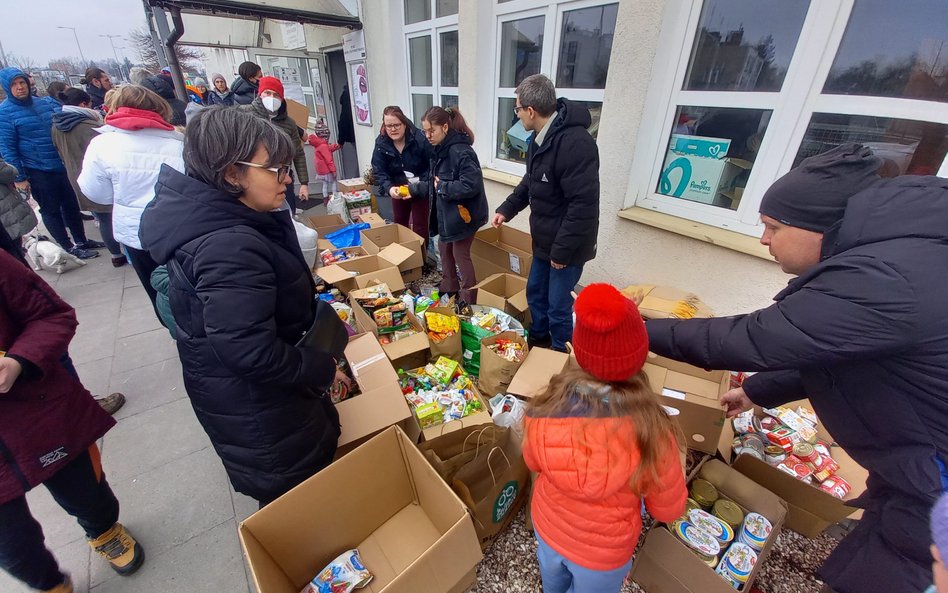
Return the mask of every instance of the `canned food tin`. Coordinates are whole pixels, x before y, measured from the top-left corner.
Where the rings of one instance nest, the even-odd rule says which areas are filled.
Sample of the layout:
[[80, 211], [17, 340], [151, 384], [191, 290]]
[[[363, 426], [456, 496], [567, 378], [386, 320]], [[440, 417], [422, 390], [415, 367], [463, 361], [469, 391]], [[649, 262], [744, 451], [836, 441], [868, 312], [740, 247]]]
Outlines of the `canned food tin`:
[[711, 509], [714, 503], [719, 497], [718, 492], [714, 485], [707, 481], [702, 479], [696, 479], [692, 482], [691, 491], [691, 496], [699, 505], [702, 509], [706, 510]]
[[720, 577], [732, 587], [739, 590], [743, 587], [744, 583], [737, 581], [730, 573], [727, 569], [723, 562], [719, 563], [715, 571]]
[[728, 524], [707, 512], [699, 509], [695, 509], [688, 512], [688, 520], [692, 525], [709, 533], [721, 544], [722, 549], [734, 539], [734, 530]]
[[731, 546], [722, 559], [722, 563], [727, 571], [739, 582], [746, 583], [758, 560], [758, 554], [753, 548], [745, 544], [738, 542]]
[[688, 512], [693, 509], [700, 509], [700, 506], [694, 499], [689, 497], [686, 501], [684, 516], [687, 516]]
[[792, 453], [805, 462], [816, 463], [821, 459], [819, 454], [811, 444], [805, 442], [795, 443]]
[[742, 455], [742, 454], [751, 456], [756, 458], [762, 461], [765, 461], [765, 457], [764, 453], [752, 448], [742, 447], [744, 446], [739, 446], [735, 448], [734, 447], [733, 452], [735, 456]]
[[823, 457], [831, 457], [831, 454], [829, 445], [823, 441], [817, 441], [813, 446], [816, 451]]
[[743, 414], [734, 418], [733, 423], [733, 427], [736, 434], [740, 434], [755, 433], [761, 430], [760, 420], [751, 414], [747, 415]]
[[741, 437], [741, 443], [744, 448], [750, 448], [758, 451], [763, 455], [765, 448], [765, 444], [763, 439], [756, 433], [749, 433], [751, 434], [746, 434]]
[[822, 490], [840, 499], [842, 499], [851, 492], [851, 485], [844, 479], [838, 476], [832, 476], [823, 482], [820, 486]]
[[713, 515], [728, 524], [734, 529], [740, 528], [744, 518], [744, 513], [740, 506], [730, 500], [720, 499], [713, 505]]
[[681, 520], [672, 525], [672, 532], [687, 546], [706, 562], [710, 562], [711, 559], [716, 557], [720, 554], [721, 548], [719, 542], [710, 534], [687, 521]]
[[762, 550], [772, 530], [772, 525], [769, 520], [757, 513], [752, 512], [746, 515], [740, 534], [740, 542], [749, 546], [753, 549], [758, 552]]
[[786, 453], [782, 447], [775, 445], [768, 445], [765, 449], [765, 460], [769, 465], [774, 466], [778, 465], [786, 460]]

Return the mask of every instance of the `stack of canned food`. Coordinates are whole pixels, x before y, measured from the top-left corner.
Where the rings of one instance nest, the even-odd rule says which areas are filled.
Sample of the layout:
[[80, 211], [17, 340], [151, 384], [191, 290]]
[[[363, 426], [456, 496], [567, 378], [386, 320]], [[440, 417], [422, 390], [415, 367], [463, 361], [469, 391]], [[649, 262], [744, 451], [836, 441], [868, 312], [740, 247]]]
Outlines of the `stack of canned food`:
[[764, 516], [753, 512], [745, 514], [743, 509], [734, 502], [721, 496], [714, 485], [704, 479], [694, 479], [690, 490], [691, 496], [687, 501], [685, 515], [670, 526], [671, 531], [730, 585], [739, 590], [746, 584], [772, 530], [772, 525]]
[[784, 407], [763, 410], [765, 417], [757, 418], [751, 409], [734, 418], [734, 429], [737, 436], [733, 444], [734, 455], [746, 454], [766, 462], [772, 466], [841, 499], [850, 493], [851, 485], [836, 473], [841, 466], [831, 457], [829, 444], [819, 440], [816, 429], [817, 419], [811, 410], [801, 406], [794, 410]]

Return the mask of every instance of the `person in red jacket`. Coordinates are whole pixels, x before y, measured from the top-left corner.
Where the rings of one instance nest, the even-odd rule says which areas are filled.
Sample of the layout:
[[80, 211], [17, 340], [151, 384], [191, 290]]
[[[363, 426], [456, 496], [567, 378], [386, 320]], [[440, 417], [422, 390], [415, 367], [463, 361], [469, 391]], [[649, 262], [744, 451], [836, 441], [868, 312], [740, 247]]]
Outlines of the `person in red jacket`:
[[531, 506], [544, 593], [618, 593], [630, 569], [642, 526], [641, 503], [657, 521], [670, 522], [683, 514], [688, 493], [672, 422], [649, 387], [648, 380], [642, 369], [648, 353], [648, 341], [644, 324], [635, 304], [610, 285], [593, 283], [581, 292], [575, 302], [576, 320], [572, 344], [580, 369], [568, 370], [554, 377], [545, 391], [528, 404], [523, 452], [527, 466], [537, 474]]
[[0, 567], [36, 590], [59, 593], [72, 593], [70, 578], [61, 572], [51, 552], [45, 547], [42, 526], [32, 517], [24, 494], [42, 483], [61, 507], [76, 518], [94, 550], [105, 558], [119, 574], [130, 575], [143, 564], [144, 550], [119, 522], [119, 504], [103, 474], [96, 443], [115, 423], [61, 361], [78, 325], [75, 312], [35, 272], [0, 248]]
[[315, 150], [314, 164], [316, 169], [317, 177], [322, 182], [322, 192], [324, 205], [328, 204], [329, 196], [337, 191], [336, 180], [337, 171], [333, 158], [332, 153], [340, 149], [341, 144], [329, 144], [327, 140], [315, 134], [310, 134], [308, 140]]

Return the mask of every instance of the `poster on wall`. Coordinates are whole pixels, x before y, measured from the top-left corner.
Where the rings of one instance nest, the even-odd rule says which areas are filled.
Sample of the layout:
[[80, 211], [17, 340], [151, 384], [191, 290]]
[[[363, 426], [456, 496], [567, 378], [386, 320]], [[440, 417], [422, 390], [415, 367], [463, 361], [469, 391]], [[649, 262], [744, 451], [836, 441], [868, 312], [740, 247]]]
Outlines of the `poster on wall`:
[[369, 99], [369, 93], [366, 67], [363, 61], [350, 64], [352, 87], [352, 95], [355, 108], [354, 116], [356, 124], [367, 126], [372, 126]]
[[284, 97], [305, 104], [305, 100], [299, 71], [296, 67], [273, 66], [273, 75], [279, 79], [284, 87]]

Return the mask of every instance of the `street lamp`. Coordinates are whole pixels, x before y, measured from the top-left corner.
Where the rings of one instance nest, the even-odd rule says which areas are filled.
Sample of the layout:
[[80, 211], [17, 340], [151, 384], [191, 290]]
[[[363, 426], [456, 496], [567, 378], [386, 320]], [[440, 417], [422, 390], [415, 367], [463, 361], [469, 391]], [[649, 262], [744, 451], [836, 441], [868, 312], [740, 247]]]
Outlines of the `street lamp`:
[[62, 29], [71, 29], [74, 35], [80, 55], [84, 67], [87, 66], [78, 38], [77, 32], [76, 28], [72, 27], [62, 26], [57, 26], [57, 28]]

